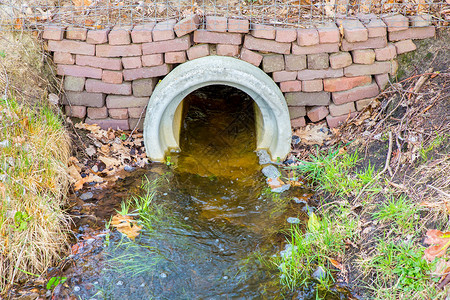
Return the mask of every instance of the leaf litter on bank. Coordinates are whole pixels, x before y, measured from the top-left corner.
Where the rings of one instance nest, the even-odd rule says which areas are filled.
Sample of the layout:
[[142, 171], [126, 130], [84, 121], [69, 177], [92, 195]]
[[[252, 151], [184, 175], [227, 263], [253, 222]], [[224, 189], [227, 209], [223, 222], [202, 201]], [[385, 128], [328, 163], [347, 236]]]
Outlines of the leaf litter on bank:
[[80, 158], [81, 162], [75, 157], [70, 157], [69, 174], [75, 191], [79, 191], [88, 184], [92, 187], [97, 188], [103, 188], [116, 181], [121, 178], [125, 177], [127, 173], [125, 169], [127, 166], [132, 168], [136, 167], [141, 168], [145, 167], [149, 162], [145, 152], [142, 133], [134, 133], [131, 135], [121, 130], [115, 130], [111, 129], [105, 130], [95, 124], [78, 123], [73, 126], [82, 131], [88, 139], [85, 150], [83, 149], [86, 154], [86, 158]]

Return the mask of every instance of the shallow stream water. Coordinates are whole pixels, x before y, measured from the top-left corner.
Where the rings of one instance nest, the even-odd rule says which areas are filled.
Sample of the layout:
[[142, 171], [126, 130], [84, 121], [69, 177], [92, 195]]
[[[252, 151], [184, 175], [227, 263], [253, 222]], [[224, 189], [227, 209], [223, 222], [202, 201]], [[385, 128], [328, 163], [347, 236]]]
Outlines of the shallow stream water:
[[[150, 218], [151, 226], [144, 227], [134, 242], [115, 230], [105, 235], [98, 247], [92, 247], [91, 255], [81, 257], [69, 268], [67, 285], [70, 295], [83, 299], [281, 299], [286, 298], [315, 299], [316, 293], [313, 288], [300, 293], [285, 290], [279, 283], [279, 273], [267, 263], [271, 256], [282, 250], [286, 241], [281, 231], [290, 227], [286, 221], [288, 217], [295, 217], [305, 221], [307, 217], [305, 205], [292, 202], [292, 196], [303, 197], [309, 192], [295, 186], [280, 196], [269, 191], [261, 170], [256, 153], [253, 103], [251, 99], [240, 91], [232, 89], [219, 89], [214, 86], [197, 91], [185, 98], [183, 127], [181, 131], [181, 152], [168, 154], [168, 164], [152, 164], [147, 171], [138, 171], [122, 183], [121, 189], [124, 201], [129, 195], [144, 192], [138, 187], [143, 180], [158, 180]], [[80, 228], [80, 234], [87, 228]]]

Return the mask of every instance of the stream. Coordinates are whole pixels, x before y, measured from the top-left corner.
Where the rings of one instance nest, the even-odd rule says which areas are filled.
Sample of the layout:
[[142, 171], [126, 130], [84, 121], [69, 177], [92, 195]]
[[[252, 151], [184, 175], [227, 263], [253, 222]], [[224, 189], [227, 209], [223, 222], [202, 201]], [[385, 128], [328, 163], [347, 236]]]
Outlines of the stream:
[[[184, 122], [181, 131], [181, 152], [168, 154], [166, 164], [150, 164], [147, 169], [135, 171], [112, 189], [103, 193], [100, 201], [92, 205], [102, 221], [82, 218], [77, 221], [75, 231], [83, 241], [70, 257], [70, 261], [63, 266], [66, 282], [52, 293], [72, 299], [315, 299], [320, 298], [313, 282], [310, 287], [297, 291], [291, 291], [280, 285], [280, 273], [270, 262], [270, 258], [284, 249], [286, 238], [283, 230], [289, 229], [288, 217], [297, 218], [304, 223], [307, 219], [308, 204], [293, 201], [294, 197], [309, 198], [309, 191], [299, 187], [293, 187], [281, 194], [271, 192], [261, 171], [262, 167], [255, 152], [256, 143], [253, 101], [245, 94], [236, 89], [213, 86], [198, 90], [184, 99]], [[142, 228], [134, 241], [108, 225], [108, 220], [121, 209], [121, 201], [144, 194], [150, 190], [155, 193]], [[325, 299], [345, 299], [344, 294], [328, 295]], [[129, 214], [135, 219], [140, 217], [131, 210]], [[143, 182], [149, 185], [142, 188]]]

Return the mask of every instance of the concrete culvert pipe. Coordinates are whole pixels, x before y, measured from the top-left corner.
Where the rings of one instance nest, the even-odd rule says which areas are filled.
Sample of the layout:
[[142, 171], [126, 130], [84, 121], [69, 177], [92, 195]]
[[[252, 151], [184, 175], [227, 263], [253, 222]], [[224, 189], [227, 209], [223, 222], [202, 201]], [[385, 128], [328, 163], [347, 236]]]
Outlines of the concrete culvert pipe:
[[179, 142], [180, 128], [182, 121], [182, 105], [180, 105], [184, 98], [192, 92], [202, 87], [212, 85], [228, 85], [241, 90], [249, 95], [256, 103], [255, 113], [257, 140], [257, 149], [266, 149], [270, 153], [272, 160], [284, 159], [290, 151], [291, 131], [289, 112], [285, 99], [279, 88], [271, 78], [260, 69], [244, 61], [235, 58], [218, 56], [207, 56], [181, 64], [171, 72], [158, 84], [153, 92], [148, 104], [144, 126], [144, 141], [148, 157], [153, 161], [164, 161], [166, 153], [171, 150], [179, 150]]

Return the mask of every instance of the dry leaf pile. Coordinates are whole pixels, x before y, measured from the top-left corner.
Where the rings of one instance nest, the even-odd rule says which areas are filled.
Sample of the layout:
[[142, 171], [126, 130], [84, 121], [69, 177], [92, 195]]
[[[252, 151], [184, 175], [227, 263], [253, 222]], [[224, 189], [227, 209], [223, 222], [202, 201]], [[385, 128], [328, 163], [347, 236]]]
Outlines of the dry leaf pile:
[[81, 189], [87, 185], [94, 188], [103, 188], [121, 178], [125, 177], [127, 173], [137, 168], [144, 168], [149, 162], [146, 156], [142, 133], [134, 133], [132, 136], [120, 130], [103, 130], [97, 125], [91, 125], [83, 123], [79, 123], [74, 126], [80, 130], [80, 135], [84, 133], [89, 142], [84, 149], [85, 157], [81, 159], [74, 157], [70, 157], [70, 164], [68, 169], [75, 192]]

